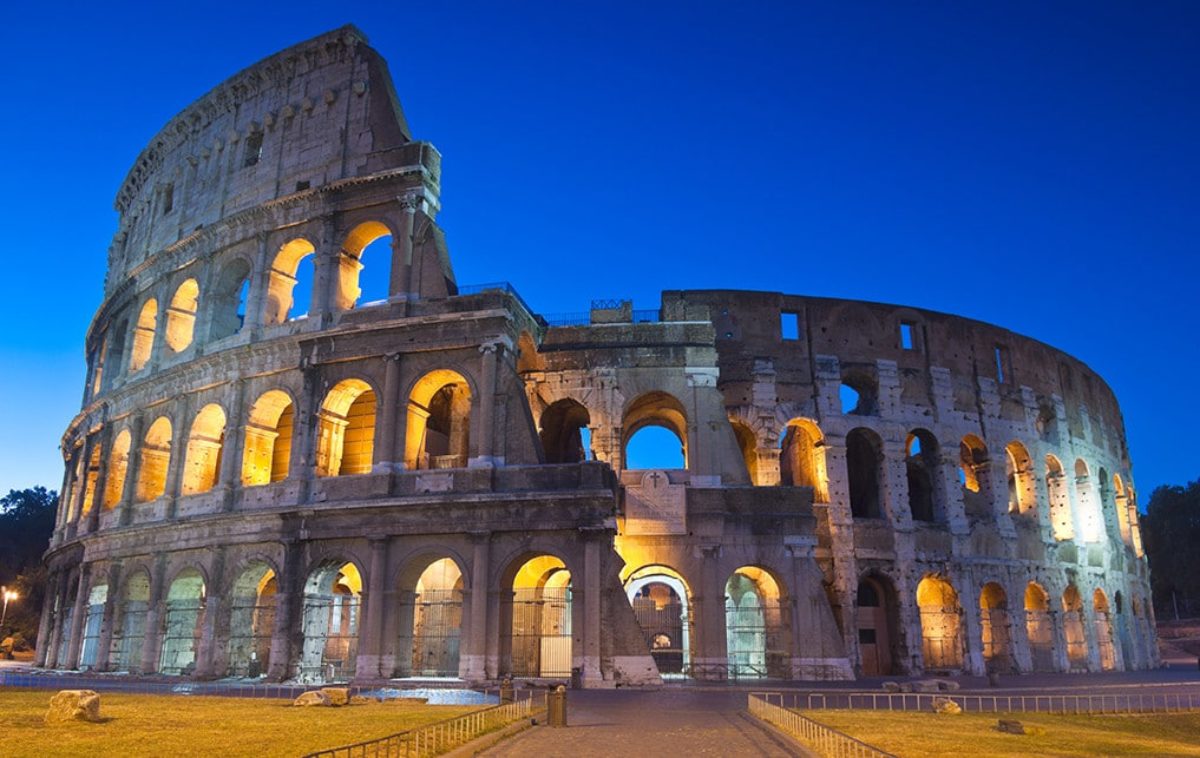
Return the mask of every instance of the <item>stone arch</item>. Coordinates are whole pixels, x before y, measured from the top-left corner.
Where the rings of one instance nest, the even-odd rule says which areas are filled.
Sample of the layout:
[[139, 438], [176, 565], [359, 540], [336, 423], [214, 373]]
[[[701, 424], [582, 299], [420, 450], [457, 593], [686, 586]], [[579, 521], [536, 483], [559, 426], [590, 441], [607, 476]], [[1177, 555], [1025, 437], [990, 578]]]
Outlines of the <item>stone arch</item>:
[[105, 608], [107, 603], [109, 588], [106, 577], [102, 575], [95, 578], [88, 591], [80, 643], [79, 668], [85, 670], [90, 670], [95, 668], [98, 658], [101, 629], [104, 619]]
[[408, 469], [459, 468], [466, 466], [470, 455], [470, 432], [472, 389], [464, 375], [455, 370], [443, 368], [427, 372], [414, 384], [408, 395], [405, 464]]
[[266, 675], [270, 666], [271, 643], [276, 619], [279, 583], [277, 569], [273, 563], [259, 557], [255, 557], [245, 563], [231, 587], [229, 601], [228, 662], [227, 676], [255, 678]]
[[[339, 310], [348, 310], [356, 307], [362, 294], [361, 277], [365, 265], [363, 261], [365, 250], [381, 239], [393, 236], [393, 231], [384, 223], [374, 219], [357, 224], [346, 236], [337, 259], [337, 285], [334, 295], [334, 307]], [[390, 272], [391, 257], [390, 249], [387, 263]], [[386, 300], [387, 294], [383, 293]]]
[[271, 389], [261, 394], [250, 407], [246, 422], [241, 478], [242, 486], [256, 486], [285, 480], [289, 474], [293, 432], [295, 425], [295, 405], [290, 394], [283, 389]]
[[295, 287], [305, 278], [309, 278], [309, 288], [310, 308], [315, 286], [314, 276], [303, 277], [299, 275], [302, 263], [306, 265], [306, 273], [311, 274], [313, 266], [315, 247], [309, 240], [300, 237], [288, 241], [281, 246], [275, 255], [267, 275], [266, 310], [264, 321], [269, 324], [283, 323], [296, 315], [292, 313], [295, 300]]
[[302, 616], [302, 644], [298, 663], [297, 678], [307, 682], [325, 682], [348, 679], [354, 675], [356, 667], [362, 593], [364, 585], [362, 572], [356, 562], [342, 557], [326, 557], [314, 563], [305, 580]]
[[515, 676], [539, 678], [564, 678], [570, 675], [573, 661], [572, 630], [575, 622], [572, 598], [572, 573], [566, 562], [560, 557], [551, 553], [524, 552], [508, 563], [501, 575], [503, 584], [501, 612], [501, 672]]
[[1036, 483], [1031, 456], [1026, 448], [1020, 441], [1012, 440], [1005, 448], [1006, 478], [1008, 497], [1008, 513], [1017, 514], [1029, 519], [1037, 519]]
[[790, 627], [787, 616], [788, 605], [785, 585], [772, 571], [757, 565], [745, 565], [734, 570], [725, 584], [726, 646], [730, 676], [736, 679], [775, 678], [789, 678]]
[[110, 449], [102, 503], [104, 510], [110, 510], [116, 507], [123, 497], [132, 441], [132, 437], [128, 428], [123, 428], [115, 437]]
[[1095, 631], [1099, 655], [1100, 665], [1103, 671], [1116, 670], [1116, 657], [1111, 612], [1107, 596], [1103, 589], [1098, 587], [1093, 591], [1093, 607]]
[[879, 382], [876, 367], [842, 365], [841, 382], [839, 389], [839, 397], [842, 415], [878, 415], [879, 391]]
[[151, 581], [149, 572], [143, 567], [136, 567], [126, 573], [118, 611], [120, 622], [114, 626], [112, 667], [115, 671], [126, 672], [136, 672], [140, 670], [146, 630], [146, 623], [151, 595]]
[[154, 345], [158, 314], [158, 301], [152, 297], [146, 300], [142, 306], [134, 326], [128, 369], [129, 373], [135, 373], [141, 370], [149, 363]]
[[857, 427], [849, 432], [846, 437], [846, 455], [847, 477], [849, 488], [850, 509], [854, 518], [880, 518], [884, 516], [881, 495], [883, 449], [882, 441], [877, 433], [864, 427]]
[[1096, 489], [1092, 480], [1090, 468], [1082, 458], [1077, 458], [1074, 465], [1075, 478], [1076, 500], [1079, 510], [1082, 538], [1084, 542], [1097, 542], [1102, 539], [1104, 531], [1099, 494]]
[[960, 443], [960, 480], [963, 486], [964, 507], [968, 516], [980, 519], [990, 518], [993, 513], [993, 499], [990, 480], [990, 461], [987, 447], [981, 438], [972, 434], [964, 435]]
[[544, 450], [546, 463], [556, 464], [565, 463], [576, 463], [594, 458], [590, 448], [590, 438], [589, 425], [591, 421], [590, 415], [586, 407], [574, 398], [562, 398], [549, 405], [542, 413], [539, 423], [539, 436]]
[[361, 378], [347, 378], [339, 382], [327, 392], [318, 413], [316, 456], [316, 472], [318, 476], [339, 476], [371, 473], [372, 468], [376, 417], [376, 394], [371, 384]]
[[1083, 615], [1083, 602], [1078, 590], [1074, 584], [1068, 584], [1062, 595], [1063, 619], [1063, 629], [1066, 642], [1068, 663], [1072, 670], [1083, 670], [1087, 668], [1088, 656], [1086, 636]]
[[1074, 527], [1070, 496], [1063, 467], [1058, 458], [1052, 454], [1046, 454], [1045, 459], [1045, 479], [1049, 504], [1052, 532], [1055, 540], [1060, 541], [1071, 540], [1074, 536]]
[[196, 278], [187, 278], [176, 289], [166, 310], [166, 319], [164, 339], [173, 352], [180, 353], [194, 342], [196, 314], [199, 306], [199, 286]]
[[692, 653], [693, 596], [688, 582], [682, 573], [670, 566], [659, 564], [646, 564], [628, 573], [624, 580], [625, 591], [648, 648], [661, 676], [669, 678], [685, 676], [690, 669]]
[[160, 416], [148, 428], [143, 439], [138, 466], [136, 490], [135, 494], [136, 502], [148, 502], [160, 497], [165, 493], [166, 479], [172, 452], [172, 425], [168, 416]]
[[1011, 672], [1014, 668], [1012, 649], [1012, 640], [1007, 593], [998, 582], [988, 582], [982, 587], [979, 599], [981, 638], [984, 662], [988, 671], [1003, 672]]
[[84, 479], [82, 483], [81, 500], [79, 511], [79, 517], [80, 521], [87, 517], [95, 504], [97, 495], [95, 488], [102, 465], [103, 453], [101, 440], [97, 440], [93, 445], [89, 456], [85, 464]]
[[1132, 535], [1132, 521], [1130, 515], [1130, 505], [1123, 479], [1119, 473], [1114, 473], [1112, 477], [1113, 500], [1118, 522], [1118, 526], [1122, 542], [1127, 545], [1132, 546], [1133, 542]]
[[189, 675], [193, 673], [203, 629], [206, 600], [207, 583], [202, 568], [189, 566], [180, 570], [169, 584], [165, 595], [159, 673], [171, 675]]
[[814, 501], [828, 503], [829, 498], [824, 435], [819, 426], [813, 420], [797, 417], [787, 421], [781, 443], [780, 467], [781, 471], [781, 482], [786, 485], [812, 487], [814, 494]]
[[[686, 469], [688, 465], [688, 448], [687, 415], [683, 405], [677, 398], [663, 391], [650, 391], [637, 397], [626, 406], [622, 422], [622, 459], [625, 469], [633, 469], [628, 453], [629, 445], [635, 436], [644, 429], [652, 427], [662, 428], [674, 435], [680, 446], [682, 465], [678, 467]], [[653, 468], [677, 468], [674, 466], [653, 466]]]
[[399, 643], [397, 649], [396, 676], [457, 677], [460, 672], [460, 645], [462, 634], [464, 597], [468, 571], [457, 554], [431, 549], [421, 551], [407, 560], [399, 575]]
[[236, 256], [224, 264], [220, 269], [208, 298], [209, 341], [217, 340], [234, 335], [240, 331], [244, 323], [252, 268], [250, 262], [242, 256]]
[[210, 403], [202, 408], [197, 414], [192, 424], [187, 443], [181, 489], [183, 495], [203, 493], [212, 489], [218, 481], [225, 437], [226, 415], [222, 407], [214, 403]]
[[1026, 633], [1030, 649], [1032, 670], [1039, 672], [1053, 672], [1056, 668], [1054, 658], [1054, 634], [1049, 595], [1045, 588], [1037, 582], [1031, 581], [1025, 586], [1024, 601]]
[[923, 658], [926, 669], [939, 670], [960, 670], [963, 664], [963, 643], [961, 631], [961, 620], [962, 610], [954, 586], [945, 578], [936, 574], [927, 574], [917, 586], [916, 596], [921, 625]]
[[913, 521], [932, 522], [944, 520], [944, 506], [939, 495], [938, 476], [940, 448], [936, 438], [929, 430], [919, 428], [910, 431], [906, 438], [905, 453], [906, 476], [908, 488], [908, 503]]
[[738, 419], [730, 418], [730, 422], [751, 484], [758, 485], [762, 483], [758, 462], [758, 441], [752, 429], [744, 422]]
[[904, 654], [900, 631], [898, 594], [890, 577], [878, 571], [868, 571], [860, 577], [855, 598], [858, 644], [861, 671], [864, 676], [885, 676], [897, 673]]
[[532, 334], [527, 330], [522, 330], [517, 340], [516, 361], [517, 373], [523, 376], [530, 373], [545, 370], [545, 361], [539, 352], [537, 344]]

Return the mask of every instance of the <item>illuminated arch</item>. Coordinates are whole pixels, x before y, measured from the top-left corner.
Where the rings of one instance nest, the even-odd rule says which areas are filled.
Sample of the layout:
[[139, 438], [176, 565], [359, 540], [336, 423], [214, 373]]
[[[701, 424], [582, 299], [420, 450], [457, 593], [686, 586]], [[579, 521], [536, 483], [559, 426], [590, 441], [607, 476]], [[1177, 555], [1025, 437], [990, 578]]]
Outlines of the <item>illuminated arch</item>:
[[317, 476], [338, 476], [370, 473], [372, 467], [376, 409], [376, 395], [371, 386], [362, 379], [352, 378], [340, 381], [326, 394], [318, 414], [318, 431], [316, 459]]
[[249, 411], [246, 426], [241, 478], [243, 486], [256, 486], [281, 481], [287, 478], [290, 467], [290, 457], [294, 424], [294, 405], [290, 396], [282, 390], [275, 389], [265, 392], [256, 399]]
[[296, 238], [282, 245], [276, 254], [267, 276], [266, 310], [264, 317], [265, 323], [272, 324], [282, 323], [293, 317], [294, 291], [300, 279], [298, 275], [302, 262], [307, 261], [310, 270], [315, 249], [311, 242], [303, 238]]
[[963, 661], [961, 630], [961, 608], [956, 591], [951, 583], [938, 575], [930, 574], [924, 577], [918, 585], [916, 595], [921, 625], [923, 655], [926, 669], [937, 669], [946, 670], [961, 669]]
[[107, 510], [114, 508], [121, 500], [124, 494], [125, 480], [127, 475], [132, 438], [129, 429], [122, 429], [115, 437], [109, 453], [108, 464], [103, 497], [103, 507]]
[[206, 584], [203, 574], [196, 568], [189, 567], [179, 572], [168, 587], [165, 602], [164, 632], [161, 643], [161, 651], [158, 671], [163, 674], [182, 675], [193, 673], [203, 629], [206, 601]]
[[[673, 434], [680, 446], [682, 468], [688, 468], [687, 425], [687, 417], [683, 405], [673, 395], [660, 391], [651, 391], [636, 397], [626, 408], [622, 423], [622, 459], [625, 469], [635, 469], [634, 462], [630, 462], [629, 445], [635, 436], [644, 429], [651, 427], [662, 428]], [[661, 468], [673, 468], [673, 466], [665, 466]]]
[[502, 672], [517, 676], [544, 678], [567, 678], [571, 672], [573, 658], [572, 647], [573, 610], [571, 573], [563, 559], [551, 554], [526, 553], [513, 561], [503, 575], [512, 578], [504, 583], [511, 589], [511, 599], [502, 603], [501, 629], [506, 631], [501, 640]]
[[590, 415], [585, 406], [572, 398], [563, 398], [549, 405], [542, 413], [539, 425], [539, 434], [547, 463], [574, 463], [591, 459], [590, 446], [584, 442], [591, 442], [588, 427], [590, 423]]
[[166, 478], [172, 451], [172, 422], [164, 415], [154, 421], [145, 434], [139, 457], [137, 484], [135, 495], [136, 502], [147, 502], [162, 496], [165, 492]]
[[984, 661], [989, 671], [1008, 672], [1013, 669], [1010, 622], [1007, 594], [1001, 585], [995, 582], [989, 582], [983, 585], [979, 598], [981, 638]]
[[228, 676], [249, 677], [253, 678], [266, 675], [270, 666], [271, 642], [275, 623], [278, 587], [277, 571], [263, 560], [254, 560], [244, 567], [234, 582], [230, 595], [228, 646]]
[[361, 598], [364, 584], [362, 572], [355, 562], [333, 557], [320, 561], [309, 573], [305, 584], [302, 617], [303, 638], [297, 672], [299, 680], [309, 682], [321, 682], [347, 679], [355, 674], [359, 634]]
[[793, 418], [788, 421], [781, 442], [780, 466], [781, 470], [781, 482], [786, 485], [812, 487], [814, 494], [814, 502], [829, 502], [829, 496], [824, 434], [815, 422], [806, 418]]
[[158, 305], [156, 298], [149, 298], [143, 305], [139, 313], [134, 329], [131, 349], [128, 367], [129, 373], [134, 373], [144, 368], [151, 358], [157, 325]]
[[648, 564], [631, 571], [624, 580], [625, 590], [651, 655], [661, 675], [668, 678], [684, 676], [691, 661], [692, 612], [693, 604], [690, 587], [684, 576], [672, 567], [659, 564]]
[[[337, 286], [334, 297], [334, 307], [339, 310], [348, 310], [355, 307], [362, 293], [361, 284], [361, 274], [364, 267], [363, 259], [366, 248], [378, 240], [392, 235], [392, 231], [383, 223], [376, 221], [366, 221], [355, 226], [346, 237], [337, 260]], [[388, 265], [391, 262], [389, 253]]]
[[1013, 440], [1005, 448], [1006, 477], [1008, 497], [1008, 513], [1017, 514], [1030, 518], [1036, 518], [1036, 486], [1032, 460], [1026, 448], [1021, 442]]
[[226, 414], [219, 404], [208, 404], [202, 408], [193, 421], [188, 439], [184, 462], [184, 468], [181, 485], [181, 493], [185, 495], [207, 492], [216, 484], [219, 476], [225, 436]]
[[199, 303], [199, 287], [195, 278], [188, 278], [178, 286], [166, 310], [165, 341], [172, 351], [181, 352], [193, 342], [194, 336], [196, 315]]
[[422, 376], [411, 389], [407, 406], [405, 464], [407, 469], [460, 468], [467, 465], [470, 449], [471, 390], [467, 380], [458, 372], [448, 369], [437, 369]]
[[465, 579], [464, 569], [455, 558], [448, 556], [434, 558], [424, 554], [409, 561], [400, 578], [399, 639], [396, 663], [398, 676], [457, 677], [460, 672], [460, 645], [462, 632]]

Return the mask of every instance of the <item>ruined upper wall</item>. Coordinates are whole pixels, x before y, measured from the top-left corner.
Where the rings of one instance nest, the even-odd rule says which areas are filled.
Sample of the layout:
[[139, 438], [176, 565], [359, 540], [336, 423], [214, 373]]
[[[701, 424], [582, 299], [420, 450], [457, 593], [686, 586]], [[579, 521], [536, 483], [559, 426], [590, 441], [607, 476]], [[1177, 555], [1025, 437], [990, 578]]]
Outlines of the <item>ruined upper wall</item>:
[[141, 264], [165, 247], [227, 217], [278, 198], [343, 179], [399, 168], [412, 158], [399, 149], [412, 140], [384, 60], [355, 28], [347, 26], [303, 42], [269, 57], [229, 78], [172, 118], [139, 155], [117, 194], [115, 206], [120, 214], [119, 228], [110, 247], [106, 293], [110, 292]]

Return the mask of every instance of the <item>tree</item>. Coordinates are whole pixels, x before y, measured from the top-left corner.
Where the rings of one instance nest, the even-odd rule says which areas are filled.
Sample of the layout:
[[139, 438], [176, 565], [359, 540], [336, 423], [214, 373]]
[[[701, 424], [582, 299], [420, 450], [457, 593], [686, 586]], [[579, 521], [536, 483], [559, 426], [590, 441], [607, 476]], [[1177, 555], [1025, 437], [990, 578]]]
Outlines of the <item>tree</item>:
[[1151, 581], [1155, 611], [1160, 619], [1200, 616], [1200, 551], [1196, 550], [1200, 542], [1200, 479], [1184, 485], [1162, 486], [1155, 489], [1148, 504], [1147, 513], [1141, 522], [1144, 545], [1151, 570]]
[[45, 592], [46, 571], [42, 563], [42, 557], [48, 547], [54, 526], [58, 494], [41, 486], [23, 490], [12, 490], [0, 500], [0, 584], [18, 593], [19, 599], [9, 605], [4, 630], [0, 637], [16, 632], [30, 642], [36, 638], [42, 602]]

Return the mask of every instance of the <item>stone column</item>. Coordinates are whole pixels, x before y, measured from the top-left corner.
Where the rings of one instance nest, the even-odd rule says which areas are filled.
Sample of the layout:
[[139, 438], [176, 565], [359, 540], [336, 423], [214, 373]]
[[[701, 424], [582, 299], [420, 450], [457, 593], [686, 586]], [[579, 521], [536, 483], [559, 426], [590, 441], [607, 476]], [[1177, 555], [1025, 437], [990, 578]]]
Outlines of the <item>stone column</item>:
[[337, 248], [335, 223], [333, 214], [323, 216], [319, 241], [314, 258], [314, 293], [310, 309], [310, 318], [315, 318], [318, 324], [323, 327], [329, 324], [332, 319], [334, 293], [337, 283], [340, 252]]
[[177, 402], [177, 411], [172, 426], [172, 437], [164, 493], [167, 500], [166, 515], [168, 519], [175, 519], [177, 511], [177, 501], [180, 495], [180, 487], [187, 456], [188, 438], [190, 433], [192, 397], [185, 394]]
[[166, 561], [165, 556], [159, 556], [152, 571], [150, 594], [145, 620], [144, 636], [138, 673], [152, 673], [158, 670], [158, 661], [160, 649], [162, 605], [165, 597], [165, 581]]
[[397, 434], [397, 420], [399, 416], [400, 354], [392, 353], [385, 356], [385, 374], [382, 401], [381, 428], [375, 436], [379, 443], [375, 450], [375, 462], [373, 466], [373, 473], [390, 473], [402, 468], [403, 464], [397, 462], [396, 448]]
[[497, 356], [501, 344], [498, 340], [482, 344], [479, 349], [482, 355], [479, 382], [479, 413], [477, 455], [468, 462], [469, 467], [488, 468], [503, 462], [502, 457], [498, 460], [494, 453], [495, 391]]
[[944, 501], [946, 517], [951, 533], [958, 535], [968, 535], [970, 530], [969, 523], [966, 515], [963, 494], [963, 489], [958, 479], [958, 470], [960, 465], [959, 450], [942, 447], [939, 451], [939, 469], [936, 473], [940, 480], [940, 485], [944, 494]]
[[260, 333], [264, 322], [265, 300], [270, 281], [270, 263], [267, 245], [267, 232], [260, 232], [256, 238], [256, 253], [250, 275], [250, 285], [248, 290], [242, 331], [249, 331], [252, 340], [257, 339]]
[[697, 668], [696, 678], [723, 679], [728, 661], [725, 636], [725, 604], [724, 585], [720, 572], [721, 549], [718, 544], [698, 547], [701, 554], [701, 579], [699, 591], [693, 599], [697, 612], [696, 635], [693, 643], [696, 647], [692, 662]]
[[415, 215], [422, 202], [421, 194], [412, 191], [397, 199], [403, 211], [401, 225], [398, 235], [393, 239], [392, 254], [392, 261], [389, 284], [389, 302], [404, 302], [413, 297], [411, 277], [413, 259]]
[[882, 515], [890, 520], [893, 529], [899, 531], [912, 532], [913, 522], [908, 497], [906, 453], [903, 441], [884, 441], [882, 448], [881, 505], [884, 511]]
[[300, 481], [298, 503], [309, 503], [315, 471], [315, 457], [317, 426], [316, 412], [319, 401], [316, 396], [319, 389], [319, 369], [310, 365], [302, 365], [303, 377], [302, 389], [298, 399], [295, 420], [294, 440], [295, 444], [292, 454], [292, 464], [289, 469], [289, 478], [298, 477]]
[[855, 655], [857, 650], [856, 621], [853, 615], [858, 582], [858, 576], [854, 545], [854, 522], [849, 501], [849, 486], [847, 478], [846, 448], [844, 438], [827, 435], [824, 447], [829, 491], [828, 516], [830, 528], [831, 547], [834, 570], [833, 587], [838, 606], [834, 613], [838, 618], [843, 637], [843, 643], [848, 655]]
[[66, 591], [69, 579], [68, 572], [64, 571], [59, 573], [57, 582], [52, 596], [48, 599], [53, 612], [48, 648], [46, 652], [45, 664], [47, 668], [55, 668], [59, 665], [58, 654], [62, 632], [63, 620], [66, 598]]
[[129, 427], [131, 438], [130, 449], [127, 457], [125, 479], [120, 500], [116, 506], [119, 512], [118, 525], [124, 526], [132, 523], [133, 505], [136, 495], [136, 488], [138, 472], [141, 462], [141, 449], [144, 443], [143, 434], [145, 421], [143, 415], [136, 415], [131, 419]]
[[117, 606], [122, 588], [120, 584], [121, 574], [121, 563], [109, 564], [107, 576], [107, 586], [108, 590], [104, 607], [95, 665], [95, 670], [101, 672], [109, 670], [113, 634], [115, 630]]
[[36, 642], [35, 661], [35, 667], [51, 667], [49, 652], [52, 647], [51, 639], [53, 635], [52, 624], [54, 620], [54, 610], [61, 574], [51, 573], [47, 579], [47, 592], [44, 598], [38, 634]]
[[491, 536], [489, 532], [471, 532], [472, 551], [469, 636], [461, 655], [462, 664], [460, 668], [464, 679], [468, 681], [480, 681], [488, 678], [486, 662], [489, 630], [488, 616], [490, 579], [489, 566], [490, 540]]
[[76, 596], [72, 614], [72, 626], [66, 656], [65, 667], [73, 670], [78, 668], [83, 634], [90, 592], [90, 580], [91, 564], [85, 563], [80, 566]]
[[301, 623], [303, 583], [302, 543], [297, 540], [290, 539], [283, 542], [283, 563], [280, 575], [277, 579], [276, 611], [272, 633], [269, 664], [267, 674], [270, 681], [281, 681], [290, 677], [291, 671], [291, 659], [293, 651], [293, 636], [298, 636]]
[[112, 457], [112, 450], [113, 436], [111, 432], [111, 425], [106, 423], [102, 428], [98, 442], [100, 446], [101, 458], [93, 488], [91, 505], [87, 517], [87, 522], [84, 531], [89, 534], [98, 531], [100, 514], [104, 507], [104, 493], [107, 485], [108, 467]]
[[380, 667], [381, 657], [383, 625], [385, 611], [383, 602], [387, 583], [386, 573], [388, 541], [388, 537], [377, 537], [369, 541], [370, 554], [367, 581], [364, 615], [364, 622], [361, 627], [356, 663], [355, 678], [360, 679], [374, 679], [384, 675]]
[[584, 615], [582, 670], [584, 683], [600, 683], [603, 679], [601, 668], [601, 604], [602, 582], [602, 541], [612, 533], [607, 528], [583, 528], [579, 530], [581, 538], [584, 542], [584, 560], [583, 595]]
[[204, 679], [218, 677], [221, 672], [216, 671], [219, 621], [223, 610], [223, 597], [226, 590], [224, 578], [225, 549], [222, 545], [215, 549], [209, 572], [209, 580], [207, 584], [201, 635], [197, 647], [195, 661], [195, 672], [197, 677]]
[[66, 538], [71, 539], [79, 532], [83, 517], [83, 508], [87, 493], [92, 452], [97, 442], [96, 435], [85, 434], [83, 446], [80, 451], [79, 474], [73, 485], [70, 495], [73, 501], [73, 506], [67, 509], [73, 515], [70, 521], [66, 526]]
[[223, 445], [222, 445], [220, 465], [217, 479], [222, 493], [222, 509], [227, 512], [234, 509], [236, 495], [240, 488], [241, 480], [240, 472], [246, 437], [245, 388], [246, 380], [240, 379], [234, 382], [233, 394], [228, 411]]

